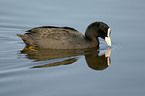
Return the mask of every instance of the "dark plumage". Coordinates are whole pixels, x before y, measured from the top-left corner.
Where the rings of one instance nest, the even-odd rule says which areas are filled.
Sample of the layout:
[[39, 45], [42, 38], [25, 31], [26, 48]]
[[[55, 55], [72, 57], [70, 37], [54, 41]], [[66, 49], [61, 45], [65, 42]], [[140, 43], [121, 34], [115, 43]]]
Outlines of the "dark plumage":
[[[99, 42], [98, 37], [105, 39], [107, 43], [110, 47], [111, 45], [110, 34], [110, 29], [107, 24], [106, 24], [102, 22], [95, 22], [91, 24], [90, 24], [86, 30], [85, 36], [73, 28], [67, 27], [63, 27], [47, 26], [39, 27], [28, 30], [24, 35], [16, 34], [23, 40], [27, 46], [31, 46], [35, 48], [39, 48], [56, 49], [82, 49], [87, 48], [98, 47], [99, 46]], [[110, 40], [110, 41], [107, 41], [108, 40]]]

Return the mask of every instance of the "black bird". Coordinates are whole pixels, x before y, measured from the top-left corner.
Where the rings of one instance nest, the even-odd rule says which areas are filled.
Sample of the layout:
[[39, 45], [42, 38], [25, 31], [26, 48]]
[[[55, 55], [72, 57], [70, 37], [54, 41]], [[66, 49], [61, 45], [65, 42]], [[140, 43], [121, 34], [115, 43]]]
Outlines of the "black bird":
[[102, 22], [95, 22], [91, 24], [90, 24], [86, 30], [85, 35], [82, 34], [73, 28], [69, 27], [64, 27], [48, 26], [44, 26], [31, 29], [25, 32], [28, 32], [23, 35], [17, 34], [25, 43], [28, 46], [30, 46], [37, 49], [41, 48], [54, 49], [81, 49], [88, 48], [99, 47], [99, 41], [98, 37], [100, 37], [104, 39], [110, 47], [111, 45], [110, 33], [111, 31], [108, 25]]

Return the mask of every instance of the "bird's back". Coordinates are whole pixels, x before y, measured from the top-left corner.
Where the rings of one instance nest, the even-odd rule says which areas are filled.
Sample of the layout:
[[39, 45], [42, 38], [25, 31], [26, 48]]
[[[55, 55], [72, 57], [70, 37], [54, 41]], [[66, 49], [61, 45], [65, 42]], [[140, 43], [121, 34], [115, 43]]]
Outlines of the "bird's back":
[[26, 45], [31, 46], [42, 48], [57, 49], [71, 49], [82, 48], [86, 43], [84, 35], [79, 32], [76, 30], [72, 28], [68, 27], [63, 27], [47, 26], [42, 26], [44, 27], [40, 27], [34, 28], [25, 32], [28, 32], [23, 35], [19, 35], [19, 37], [21, 37], [26, 44]]

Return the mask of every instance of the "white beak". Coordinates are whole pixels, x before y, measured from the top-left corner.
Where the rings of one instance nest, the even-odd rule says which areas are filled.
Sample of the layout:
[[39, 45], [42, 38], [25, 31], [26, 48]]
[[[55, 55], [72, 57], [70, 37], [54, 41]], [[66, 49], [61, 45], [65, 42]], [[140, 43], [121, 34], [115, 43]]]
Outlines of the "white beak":
[[109, 27], [108, 30], [107, 37], [105, 37], [105, 41], [107, 42], [108, 46], [111, 46], [111, 41], [110, 37], [111, 29]]
[[108, 46], [111, 46], [111, 41], [110, 37], [105, 37], [105, 41], [107, 42]]

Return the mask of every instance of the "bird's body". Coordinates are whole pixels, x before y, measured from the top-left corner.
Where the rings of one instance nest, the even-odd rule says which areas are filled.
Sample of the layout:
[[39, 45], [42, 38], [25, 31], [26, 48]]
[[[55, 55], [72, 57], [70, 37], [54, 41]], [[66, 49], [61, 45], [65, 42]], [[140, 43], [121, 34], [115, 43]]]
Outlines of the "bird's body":
[[[87, 28], [85, 36], [76, 30], [70, 27], [60, 27], [50, 26], [46, 26], [34, 28], [25, 32], [28, 32], [23, 35], [19, 35], [18, 33], [18, 36], [22, 38], [22, 39], [25, 43], [28, 46], [32, 46], [36, 48], [40, 48], [55, 49], [79, 49], [90, 48], [99, 46], [99, 44], [98, 37], [99, 37], [100, 33], [94, 33], [94, 31], [96, 29], [91, 29], [94, 28], [96, 28], [94, 24], [94, 26], [90, 29], [89, 27]], [[109, 27], [105, 27], [108, 26], [105, 24], [103, 28], [106, 28], [102, 30], [108, 30]], [[98, 25], [96, 25], [96, 26], [100, 26]], [[95, 35], [99, 35], [97, 36]], [[92, 32], [89, 32], [90, 31]]]

